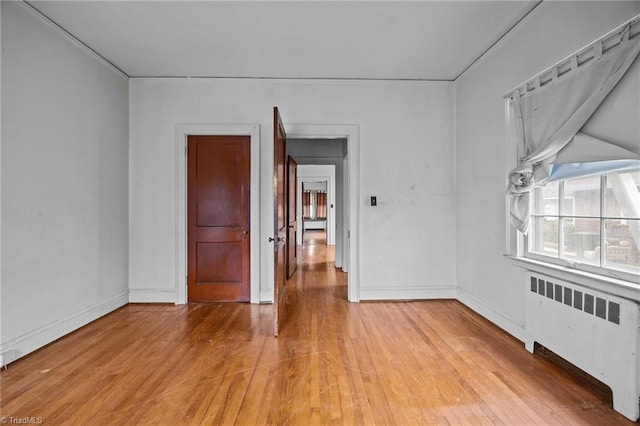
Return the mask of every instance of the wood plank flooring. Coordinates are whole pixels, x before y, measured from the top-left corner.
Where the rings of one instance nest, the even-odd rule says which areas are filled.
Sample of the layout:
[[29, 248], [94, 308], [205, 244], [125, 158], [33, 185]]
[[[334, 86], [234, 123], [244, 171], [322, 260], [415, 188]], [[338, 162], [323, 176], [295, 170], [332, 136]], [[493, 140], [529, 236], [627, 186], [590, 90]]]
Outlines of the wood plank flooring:
[[128, 305], [10, 365], [1, 375], [0, 415], [9, 418], [39, 417], [48, 425], [112, 425], [116, 424], [169, 425], [191, 424], [286, 425], [334, 424], [359, 425], [470, 424], [549, 425], [553, 424], [634, 425], [611, 409], [610, 394], [543, 357], [530, 355], [519, 342], [454, 300], [351, 304], [346, 301], [346, 275], [333, 267], [331, 250], [318, 239], [306, 241], [287, 303], [290, 312], [280, 337], [273, 338], [273, 306], [244, 304]]

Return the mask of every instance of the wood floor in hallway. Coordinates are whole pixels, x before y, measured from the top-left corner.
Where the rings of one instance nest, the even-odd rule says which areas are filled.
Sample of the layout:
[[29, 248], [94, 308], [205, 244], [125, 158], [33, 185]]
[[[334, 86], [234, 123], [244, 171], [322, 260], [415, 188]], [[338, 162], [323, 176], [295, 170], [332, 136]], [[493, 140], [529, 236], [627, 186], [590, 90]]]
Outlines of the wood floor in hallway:
[[346, 300], [346, 275], [334, 267], [332, 247], [326, 247], [321, 233], [308, 233], [291, 286], [287, 307], [290, 312], [279, 338], [273, 338], [273, 306], [248, 304], [128, 305], [14, 363], [1, 373], [1, 416], [10, 418], [39, 417], [45, 424], [96, 425], [178, 425], [182, 424], [245, 425], [279, 424], [284, 425], [335, 424], [357, 425], [502, 424], [514, 425], [587, 424], [600, 425], [633, 424], [611, 409], [610, 396], [579, 375], [573, 374], [542, 356], [528, 354], [522, 344], [454, 300], [350, 304]]

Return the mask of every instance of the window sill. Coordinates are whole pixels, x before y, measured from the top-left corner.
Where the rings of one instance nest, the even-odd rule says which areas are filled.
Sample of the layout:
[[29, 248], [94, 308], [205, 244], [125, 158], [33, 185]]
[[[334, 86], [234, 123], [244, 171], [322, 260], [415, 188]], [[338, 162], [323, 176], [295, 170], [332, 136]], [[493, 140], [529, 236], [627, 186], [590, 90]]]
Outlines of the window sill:
[[508, 255], [503, 256], [514, 266], [525, 269], [549, 275], [555, 276], [561, 279], [579, 284], [589, 288], [627, 299], [635, 301], [640, 303], [640, 283], [636, 283], [629, 281], [597, 274], [529, 258], [519, 257]]

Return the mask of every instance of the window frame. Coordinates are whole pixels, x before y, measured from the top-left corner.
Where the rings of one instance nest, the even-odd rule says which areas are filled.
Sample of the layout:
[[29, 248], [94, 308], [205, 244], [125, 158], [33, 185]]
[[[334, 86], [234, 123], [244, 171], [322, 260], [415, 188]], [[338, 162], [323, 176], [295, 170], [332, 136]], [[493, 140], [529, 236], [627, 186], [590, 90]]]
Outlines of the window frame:
[[614, 269], [601, 265], [606, 265], [606, 250], [600, 250], [599, 266], [562, 257], [564, 251], [563, 228], [563, 219], [592, 219], [600, 221], [599, 232], [599, 245], [603, 248], [606, 235], [606, 220], [635, 220], [635, 218], [628, 218], [617, 216], [606, 216], [606, 205], [607, 175], [615, 173], [624, 173], [629, 171], [624, 171], [599, 174], [599, 197], [600, 201], [599, 216], [588, 216], [575, 214], [575, 207], [573, 215], [563, 215], [564, 183], [570, 179], [557, 181], [559, 186], [557, 198], [558, 210], [557, 215], [539, 214], [535, 213], [534, 204], [536, 197], [530, 196], [530, 214], [531, 224], [537, 218], [553, 217], [558, 219], [558, 252], [556, 256], [535, 252], [530, 250], [532, 230], [526, 235], [521, 235], [521, 244], [517, 256], [584, 272], [627, 281], [640, 288], [640, 275], [618, 269]]

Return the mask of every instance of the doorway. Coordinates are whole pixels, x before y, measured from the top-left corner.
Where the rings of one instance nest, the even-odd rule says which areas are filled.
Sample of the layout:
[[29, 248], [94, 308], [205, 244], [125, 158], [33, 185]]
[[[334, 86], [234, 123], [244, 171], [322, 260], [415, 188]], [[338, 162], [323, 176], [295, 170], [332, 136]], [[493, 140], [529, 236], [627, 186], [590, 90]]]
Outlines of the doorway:
[[193, 135], [246, 136], [250, 138], [250, 164], [249, 229], [253, 231], [248, 234], [250, 253], [249, 281], [250, 295], [249, 299], [251, 303], [260, 303], [260, 297], [260, 232], [260, 195], [258, 189], [260, 185], [260, 126], [256, 124], [237, 125], [217, 124], [176, 125], [176, 142], [175, 146], [177, 159], [175, 179], [176, 185], [176, 225], [175, 267], [176, 275], [175, 300], [176, 304], [187, 304], [187, 202], [187, 139]]
[[[302, 235], [296, 241], [298, 245], [304, 245], [311, 241], [318, 245], [321, 242], [326, 245], [334, 245], [336, 240], [332, 237], [335, 235], [335, 201], [333, 200], [335, 191], [332, 184], [330, 189], [329, 181], [312, 178], [299, 177], [299, 190], [301, 194], [301, 210], [302, 223], [301, 225]], [[333, 166], [322, 166], [330, 168], [333, 175]], [[331, 239], [327, 238], [328, 234], [332, 235]], [[302, 166], [304, 172], [306, 167]]]
[[325, 243], [334, 247], [336, 255], [336, 267], [346, 270], [346, 263], [343, 258], [348, 251], [346, 234], [348, 219], [346, 215], [347, 193], [344, 162], [346, 154], [346, 138], [324, 139], [305, 139], [289, 138], [288, 153], [295, 157], [298, 164], [298, 182], [297, 186], [298, 196], [298, 246], [303, 245], [305, 233], [322, 231], [326, 234]]
[[[288, 140], [293, 141], [300, 139], [307, 140], [313, 147], [317, 147], [317, 143], [322, 140], [329, 141], [339, 139], [346, 140], [346, 144], [343, 145], [344, 151], [340, 159], [335, 158], [331, 159], [342, 166], [342, 194], [338, 198], [342, 200], [341, 207], [345, 210], [337, 217], [343, 223], [341, 232], [337, 232], [336, 251], [336, 261], [344, 272], [348, 271], [347, 278], [347, 299], [351, 302], [359, 302], [359, 230], [360, 190], [359, 186], [360, 176], [359, 162], [360, 154], [359, 125], [321, 125], [287, 124]], [[313, 161], [323, 161], [320, 155], [313, 155]], [[307, 156], [300, 155], [301, 160]], [[342, 253], [337, 252], [342, 248]]]
[[301, 194], [302, 230], [298, 243], [302, 249], [301, 251], [307, 255], [305, 260], [322, 250], [327, 253], [326, 262], [335, 262], [335, 191], [334, 166], [303, 166], [303, 172], [307, 172], [311, 169], [321, 167], [330, 171], [329, 180], [320, 180], [322, 177], [300, 177], [298, 185]]

